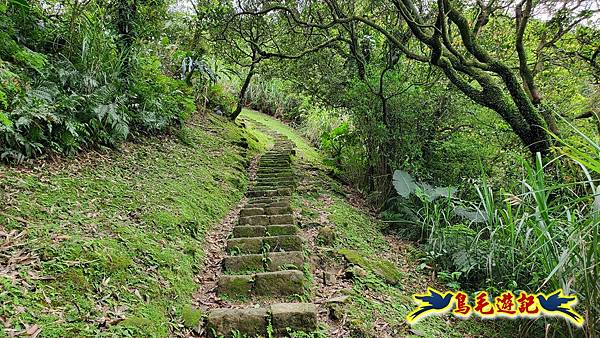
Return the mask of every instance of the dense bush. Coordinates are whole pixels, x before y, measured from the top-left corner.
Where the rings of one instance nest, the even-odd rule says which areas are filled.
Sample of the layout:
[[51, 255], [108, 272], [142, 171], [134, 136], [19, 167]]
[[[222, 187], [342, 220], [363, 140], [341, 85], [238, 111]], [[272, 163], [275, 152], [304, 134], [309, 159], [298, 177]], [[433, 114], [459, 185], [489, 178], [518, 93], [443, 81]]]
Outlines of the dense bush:
[[532, 167], [528, 161], [522, 160], [522, 178], [507, 190], [495, 190], [482, 178], [482, 183], [474, 187], [479, 198], [474, 202], [447, 194], [437, 195], [431, 192], [450, 191], [455, 189], [429, 187], [425, 185], [418, 185], [406, 172], [397, 172], [396, 189], [399, 195], [384, 214], [386, 218], [404, 237], [422, 241], [424, 250], [423, 263], [434, 268], [438, 275], [449, 287], [456, 288], [504, 290], [542, 290], [550, 292], [560, 288], [569, 293], [577, 294], [582, 305], [581, 311], [587, 319], [586, 330], [591, 336], [598, 328], [600, 315], [597, 300], [600, 295], [600, 286], [597, 282], [600, 257], [600, 203], [598, 183], [589, 172], [600, 174], [600, 164], [596, 154], [600, 147], [589, 138], [587, 143], [572, 144], [565, 141], [563, 152], [577, 161], [586, 174], [574, 183], [561, 183], [547, 175], [548, 168], [544, 166], [540, 156]]
[[[69, 8], [52, 18], [40, 4], [10, 1], [0, 7], [0, 24], [3, 28], [0, 39], [0, 109], [3, 123], [0, 127], [0, 156], [2, 160], [19, 162], [49, 152], [72, 154], [83, 148], [100, 145], [115, 146], [127, 139], [131, 134], [154, 133], [178, 124], [195, 110], [191, 89], [182, 81], [166, 75], [158, 55], [163, 56], [159, 49], [169, 47], [144, 39], [146, 34], [153, 34], [144, 30], [147, 25], [157, 25], [160, 21], [141, 23], [132, 18], [131, 26], [140, 31], [131, 50], [124, 51], [120, 45], [120, 38], [115, 29], [115, 10], [111, 5], [92, 1], [81, 7]], [[138, 14], [148, 21], [157, 9], [147, 10], [141, 5]]]

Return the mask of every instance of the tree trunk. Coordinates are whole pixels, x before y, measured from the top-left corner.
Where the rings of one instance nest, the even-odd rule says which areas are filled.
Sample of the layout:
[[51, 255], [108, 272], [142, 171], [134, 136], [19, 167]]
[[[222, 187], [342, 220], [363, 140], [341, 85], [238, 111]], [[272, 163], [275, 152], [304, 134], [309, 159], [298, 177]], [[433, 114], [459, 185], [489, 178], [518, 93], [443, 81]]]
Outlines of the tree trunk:
[[249, 71], [242, 86], [239, 94], [238, 99], [237, 105], [235, 110], [230, 116], [230, 118], [233, 122], [238, 117], [242, 110], [245, 96], [245, 94], [248, 88], [252, 78], [254, 74], [255, 66], [255, 62], [253, 62], [250, 67]]

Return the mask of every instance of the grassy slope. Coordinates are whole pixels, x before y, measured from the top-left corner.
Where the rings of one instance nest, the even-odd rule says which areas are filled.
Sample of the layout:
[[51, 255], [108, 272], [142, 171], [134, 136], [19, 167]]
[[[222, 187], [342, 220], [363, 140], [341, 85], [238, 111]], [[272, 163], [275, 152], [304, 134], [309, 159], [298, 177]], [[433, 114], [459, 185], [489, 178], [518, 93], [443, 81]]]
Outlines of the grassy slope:
[[[374, 327], [383, 323], [391, 328], [386, 330], [396, 336], [421, 335], [431, 337], [454, 337], [477, 336], [492, 337], [499, 336], [512, 336], [508, 321], [483, 323], [475, 320], [464, 321], [456, 320], [448, 321], [449, 317], [430, 317], [420, 322], [412, 328], [405, 322], [405, 316], [415, 307], [411, 297], [412, 293], [426, 291], [426, 286], [432, 283], [429, 276], [417, 269], [416, 257], [419, 251], [410, 244], [395, 240], [383, 234], [383, 224], [362, 210], [351, 205], [346, 198], [343, 187], [320, 170], [316, 177], [312, 176], [312, 186], [306, 191], [295, 195], [294, 208], [300, 211], [303, 224], [318, 223], [321, 215], [325, 214], [330, 222], [335, 225], [336, 239], [333, 248], [338, 249], [352, 249], [371, 259], [391, 259], [404, 275], [400, 286], [391, 286], [381, 278], [371, 273], [365, 278], [356, 278], [352, 280], [351, 301], [344, 308], [346, 328], [356, 337], [373, 337], [382, 335]], [[241, 117], [260, 122], [289, 136], [296, 144], [300, 150], [301, 156], [300, 162], [310, 162], [311, 166], [317, 164], [321, 158], [317, 151], [289, 127], [265, 115], [246, 110]]]
[[197, 286], [194, 279], [203, 258], [202, 241], [207, 229], [218, 221], [242, 196], [247, 184], [245, 164], [265, 144], [250, 136], [250, 150], [243, 156], [243, 149], [234, 143], [247, 135], [232, 124], [211, 116], [210, 121], [197, 122], [181, 131], [178, 138], [149, 139], [142, 144], [126, 144], [120, 153], [88, 154], [73, 160], [31, 168], [0, 167], [0, 337], [6, 336], [11, 330], [22, 330], [34, 324], [40, 326], [42, 337], [91, 336], [167, 336], [170, 329], [182, 325], [181, 313], [186, 309]]

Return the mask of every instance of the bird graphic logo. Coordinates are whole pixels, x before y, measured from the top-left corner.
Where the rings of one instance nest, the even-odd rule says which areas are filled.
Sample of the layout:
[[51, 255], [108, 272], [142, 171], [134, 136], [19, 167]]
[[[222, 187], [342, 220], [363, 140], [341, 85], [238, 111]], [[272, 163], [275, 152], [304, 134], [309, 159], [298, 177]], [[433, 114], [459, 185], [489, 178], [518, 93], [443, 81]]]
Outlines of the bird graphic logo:
[[562, 290], [559, 289], [550, 294], [538, 294], [536, 297], [545, 314], [552, 316], [556, 316], [561, 317], [571, 322], [577, 326], [582, 326], [584, 322], [584, 317], [574, 311], [572, 307], [577, 303], [577, 297], [573, 295], [565, 296]]
[[522, 290], [517, 298], [511, 291], [503, 292], [500, 297], [490, 298], [487, 291], [480, 291], [474, 296], [475, 304], [469, 304], [469, 295], [463, 291], [451, 292], [442, 292], [429, 287], [426, 293], [412, 295], [417, 307], [407, 315], [406, 320], [410, 325], [414, 324], [424, 318], [434, 314], [446, 314], [454, 307], [453, 315], [466, 320], [473, 313], [482, 318], [490, 319], [499, 318], [538, 318], [542, 316], [550, 316], [563, 318], [578, 327], [582, 327], [585, 321], [584, 317], [575, 311], [574, 307], [577, 303], [577, 295], [566, 295], [561, 288], [551, 293], [528, 293]]
[[407, 320], [409, 324], [413, 324], [419, 320], [432, 314], [438, 314], [448, 312], [452, 306], [453, 293], [451, 292], [442, 293], [431, 288], [429, 288], [427, 293], [413, 295], [413, 298], [418, 305], [416, 309], [411, 312], [407, 315]]

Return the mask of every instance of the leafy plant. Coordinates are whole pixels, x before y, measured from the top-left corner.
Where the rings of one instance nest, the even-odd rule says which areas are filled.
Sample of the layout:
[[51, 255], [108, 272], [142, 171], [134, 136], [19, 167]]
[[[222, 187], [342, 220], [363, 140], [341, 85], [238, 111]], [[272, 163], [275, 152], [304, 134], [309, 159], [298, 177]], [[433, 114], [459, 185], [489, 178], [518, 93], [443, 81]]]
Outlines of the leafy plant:
[[399, 170], [395, 170], [393, 177], [393, 184], [396, 191], [401, 197], [407, 198], [412, 194], [417, 194], [421, 197], [427, 199], [427, 201], [432, 202], [441, 197], [444, 197], [448, 198], [456, 194], [458, 188], [452, 187], [434, 187], [426, 183], [416, 181], [409, 173]]

